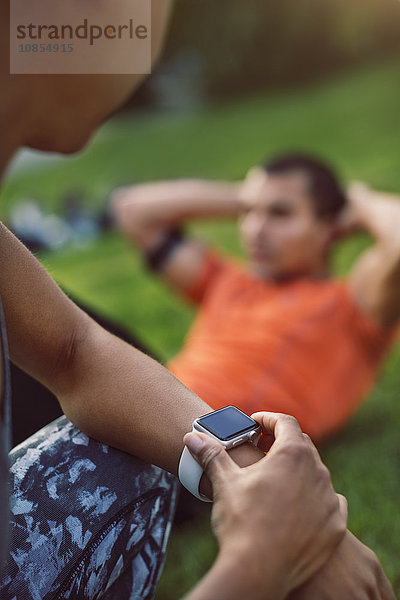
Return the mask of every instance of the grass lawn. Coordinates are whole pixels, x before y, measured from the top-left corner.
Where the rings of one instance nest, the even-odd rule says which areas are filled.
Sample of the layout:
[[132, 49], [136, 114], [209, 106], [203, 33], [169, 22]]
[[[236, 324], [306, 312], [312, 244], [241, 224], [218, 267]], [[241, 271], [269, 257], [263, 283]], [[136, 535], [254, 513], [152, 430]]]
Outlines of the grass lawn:
[[[270, 153], [287, 148], [306, 149], [333, 161], [345, 179], [362, 179], [388, 190], [400, 191], [400, 137], [397, 133], [400, 59], [344, 75], [339, 79], [294, 93], [260, 96], [215, 107], [194, 115], [152, 115], [119, 118], [107, 125], [80, 156], [61, 161], [47, 169], [12, 176], [2, 191], [2, 216], [6, 219], [11, 202], [26, 195], [37, 196], [48, 209], [58, 210], [62, 194], [71, 189], [83, 189], [88, 206], [95, 210], [100, 208], [109, 189], [116, 184], [169, 177], [193, 176], [241, 178], [248, 167]], [[399, 349], [392, 354], [375, 389], [362, 408], [337, 438], [320, 450], [331, 471], [336, 489], [346, 495], [349, 501], [349, 528], [377, 553], [396, 589], [400, 594], [400, 451], [399, 444], [400, 404], [398, 400], [400, 386]], [[119, 236], [111, 233], [89, 247], [70, 249], [42, 257], [44, 263], [57, 280], [81, 299], [135, 332], [165, 361], [179, 349], [194, 312], [161, 284], [146, 274], [139, 258]], [[157, 596], [158, 600], [177, 600], [202, 575], [212, 561], [216, 548], [206, 520], [173, 532], [165, 570]], [[240, 255], [234, 223], [206, 223], [193, 227], [198, 234], [228, 251]], [[359, 238], [343, 243], [334, 256], [334, 272], [344, 273], [367, 240]], [[272, 551], [266, 539], [266, 556]]]

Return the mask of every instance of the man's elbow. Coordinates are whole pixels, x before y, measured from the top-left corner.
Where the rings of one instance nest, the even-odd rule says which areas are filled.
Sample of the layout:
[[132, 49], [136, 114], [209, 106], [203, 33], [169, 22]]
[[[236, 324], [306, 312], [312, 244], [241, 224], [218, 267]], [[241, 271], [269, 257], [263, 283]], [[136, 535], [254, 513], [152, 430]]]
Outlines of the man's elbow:
[[124, 231], [127, 229], [127, 226], [132, 219], [132, 212], [133, 214], [133, 221], [134, 219], [135, 208], [132, 204], [132, 199], [127, 200], [126, 190], [123, 188], [119, 188], [112, 193], [111, 200], [111, 207], [112, 215], [116, 224], [118, 228]]
[[160, 224], [141, 209], [141, 202], [135, 204], [133, 196], [128, 199], [123, 195], [117, 196], [113, 198], [112, 202], [114, 219], [118, 229], [141, 251], [146, 251], [158, 238], [163, 228]]
[[122, 188], [121, 190], [116, 190], [111, 198], [112, 206], [112, 213], [114, 221], [118, 229], [127, 236], [134, 242], [140, 244], [143, 233], [146, 228], [146, 223], [144, 220], [139, 207], [135, 203], [135, 198], [131, 193], [128, 199], [126, 191]]

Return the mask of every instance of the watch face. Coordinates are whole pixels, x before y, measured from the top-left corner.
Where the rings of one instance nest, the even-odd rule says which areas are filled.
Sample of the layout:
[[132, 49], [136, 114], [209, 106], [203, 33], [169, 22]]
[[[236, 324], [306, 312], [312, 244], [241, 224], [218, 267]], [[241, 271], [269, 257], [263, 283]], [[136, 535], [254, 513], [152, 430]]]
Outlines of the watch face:
[[227, 441], [249, 431], [253, 430], [259, 427], [258, 423], [234, 406], [228, 406], [199, 418], [197, 422], [212, 434], [223, 441]]

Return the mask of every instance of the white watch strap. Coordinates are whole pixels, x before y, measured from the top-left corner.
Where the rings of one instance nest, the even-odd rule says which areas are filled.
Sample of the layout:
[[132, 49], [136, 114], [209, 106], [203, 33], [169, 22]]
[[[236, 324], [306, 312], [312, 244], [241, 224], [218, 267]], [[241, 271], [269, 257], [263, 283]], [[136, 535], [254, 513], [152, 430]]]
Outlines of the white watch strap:
[[213, 502], [199, 492], [199, 486], [200, 480], [203, 474], [203, 470], [199, 463], [194, 458], [186, 446], [185, 446], [180, 459], [178, 473], [179, 479], [183, 486], [197, 498], [205, 502]]
[[[182, 485], [198, 499], [204, 502], [211, 502], [213, 501], [200, 493], [199, 486], [200, 481], [203, 474], [203, 470], [201, 466], [191, 454], [186, 445], [181, 455], [178, 471], [178, 476]], [[261, 435], [261, 429], [257, 436], [252, 435], [248, 441], [256, 446]], [[193, 426], [191, 431], [196, 431]]]

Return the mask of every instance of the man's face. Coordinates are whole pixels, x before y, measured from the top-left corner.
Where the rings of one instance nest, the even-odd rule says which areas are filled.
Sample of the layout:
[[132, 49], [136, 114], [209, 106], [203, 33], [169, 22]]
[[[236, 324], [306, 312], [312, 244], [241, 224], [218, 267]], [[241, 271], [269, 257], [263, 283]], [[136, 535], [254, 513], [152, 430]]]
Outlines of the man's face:
[[276, 175], [269, 175], [261, 168], [251, 169], [242, 186], [241, 197], [243, 211], [239, 221], [242, 240], [252, 268], [256, 275], [264, 279], [283, 279], [301, 276], [318, 276], [326, 267], [327, 252], [331, 238], [333, 226], [329, 221], [317, 218], [314, 212], [306, 174], [299, 171]]

